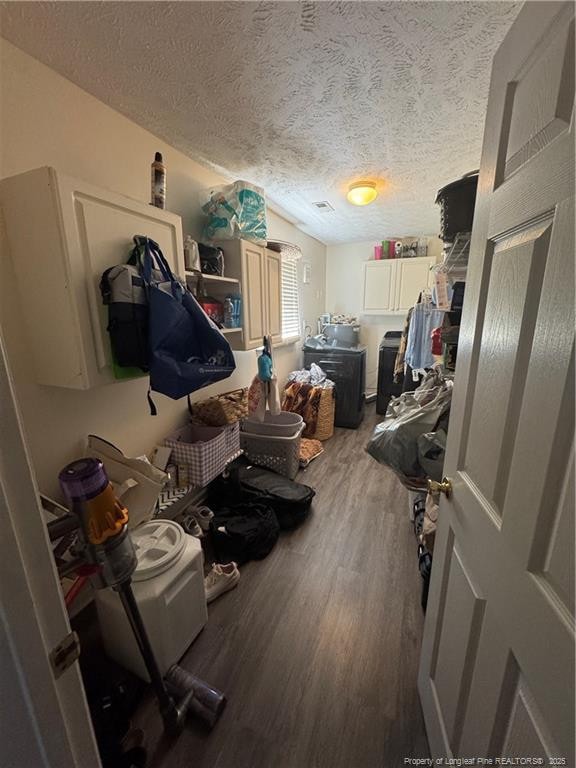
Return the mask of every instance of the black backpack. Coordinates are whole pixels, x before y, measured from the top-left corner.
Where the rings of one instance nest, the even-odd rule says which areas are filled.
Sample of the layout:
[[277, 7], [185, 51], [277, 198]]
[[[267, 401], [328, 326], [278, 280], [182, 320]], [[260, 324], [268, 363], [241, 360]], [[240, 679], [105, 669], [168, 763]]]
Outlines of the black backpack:
[[246, 460], [241, 458], [229, 465], [227, 478], [219, 478], [209, 486], [209, 503], [212, 508], [223, 506], [242, 500], [261, 502], [272, 508], [276, 514], [281, 529], [291, 529], [300, 524], [308, 515], [315, 492], [312, 488], [271, 471], [257, 466], [250, 465]]
[[108, 330], [115, 362], [121, 367], [137, 367], [147, 373], [149, 365], [149, 342], [148, 301], [145, 283], [141, 274], [141, 259], [146, 238], [142, 236], [134, 236], [134, 247], [126, 264], [121, 264], [107, 269], [102, 275], [100, 286], [103, 302], [108, 308]]
[[234, 561], [241, 564], [253, 559], [258, 560], [265, 558], [276, 544], [279, 534], [279, 523], [273, 510], [265, 504], [256, 502], [249, 502], [232, 505], [214, 511], [214, 517], [210, 523], [213, 543], [219, 562], [225, 562]]
[[202, 273], [211, 275], [222, 276], [224, 269], [224, 260], [222, 248], [202, 243], [198, 243], [198, 247], [199, 251], [201, 268]]

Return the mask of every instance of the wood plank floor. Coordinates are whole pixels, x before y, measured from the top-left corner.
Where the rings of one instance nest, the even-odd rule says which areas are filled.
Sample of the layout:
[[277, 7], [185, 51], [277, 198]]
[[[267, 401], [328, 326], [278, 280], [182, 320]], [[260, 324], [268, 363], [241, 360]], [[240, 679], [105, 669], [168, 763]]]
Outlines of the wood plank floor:
[[151, 768], [388, 768], [403, 765], [403, 757], [429, 755], [416, 688], [417, 665], [423, 621], [414, 537], [409, 523], [407, 493], [393, 475], [363, 451], [377, 417], [372, 404], [360, 430], [339, 430], [325, 445], [326, 452], [297, 477], [317, 490], [311, 516], [298, 530], [282, 534], [278, 545], [265, 560], [244, 565], [240, 585], [209, 606], [209, 622], [182, 661], [183, 666], [227, 693], [229, 702], [220, 721], [210, 734], [192, 720], [175, 743], [164, 741], [153, 701], [143, 703], [135, 723], [146, 728]]

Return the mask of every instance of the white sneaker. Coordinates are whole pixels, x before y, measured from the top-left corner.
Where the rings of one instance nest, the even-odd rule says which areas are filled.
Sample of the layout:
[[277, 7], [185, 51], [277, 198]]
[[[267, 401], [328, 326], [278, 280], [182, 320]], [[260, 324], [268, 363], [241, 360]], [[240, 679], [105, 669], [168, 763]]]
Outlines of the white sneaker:
[[208, 604], [220, 595], [236, 586], [240, 578], [240, 574], [236, 562], [232, 562], [227, 564], [214, 564], [211, 570], [204, 580], [205, 586], [206, 600]]
[[210, 526], [210, 521], [213, 519], [214, 515], [212, 511], [209, 507], [205, 506], [198, 507], [194, 507], [190, 508], [190, 512], [195, 518], [203, 531], [209, 530]]

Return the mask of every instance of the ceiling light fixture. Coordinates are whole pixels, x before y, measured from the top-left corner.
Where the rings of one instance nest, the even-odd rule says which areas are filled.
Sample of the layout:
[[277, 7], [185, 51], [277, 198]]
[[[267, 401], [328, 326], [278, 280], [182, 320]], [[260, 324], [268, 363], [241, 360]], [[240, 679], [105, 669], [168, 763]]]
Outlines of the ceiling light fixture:
[[348, 201], [353, 204], [359, 206], [367, 205], [374, 201], [378, 194], [375, 182], [367, 181], [359, 181], [350, 185], [347, 195]]

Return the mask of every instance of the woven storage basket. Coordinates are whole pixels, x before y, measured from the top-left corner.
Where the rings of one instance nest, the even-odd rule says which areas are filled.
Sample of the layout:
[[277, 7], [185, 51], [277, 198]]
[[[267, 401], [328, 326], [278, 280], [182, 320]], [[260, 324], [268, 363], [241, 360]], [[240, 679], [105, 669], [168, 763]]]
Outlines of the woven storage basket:
[[240, 453], [239, 430], [239, 422], [223, 427], [215, 427], [188, 425], [175, 432], [165, 439], [165, 445], [171, 448], [171, 461], [178, 465], [186, 465], [188, 472], [188, 480], [192, 485], [204, 487], [222, 472], [230, 461]]
[[321, 392], [316, 428], [313, 432], [306, 427], [303, 433], [304, 437], [323, 441], [328, 439], [333, 436], [334, 430], [335, 408], [335, 387], [324, 387]]
[[293, 479], [298, 472], [301, 437], [303, 426], [292, 437], [274, 437], [266, 435], [242, 432], [240, 436], [240, 445], [249, 461], [257, 465], [265, 467]]
[[190, 410], [192, 423], [213, 426], [222, 426], [237, 422], [247, 417], [248, 413], [248, 388], [242, 388], [215, 396], [208, 399], [191, 404]]

